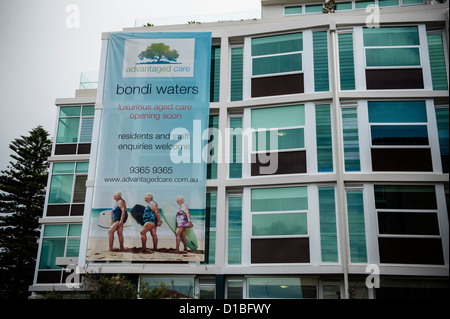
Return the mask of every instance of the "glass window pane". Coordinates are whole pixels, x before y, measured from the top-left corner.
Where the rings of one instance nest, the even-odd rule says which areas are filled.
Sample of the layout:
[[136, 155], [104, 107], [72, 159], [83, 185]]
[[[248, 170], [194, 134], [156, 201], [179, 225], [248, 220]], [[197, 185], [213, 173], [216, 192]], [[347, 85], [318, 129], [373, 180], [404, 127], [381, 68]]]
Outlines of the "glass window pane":
[[230, 120], [230, 136], [230, 154], [229, 175], [230, 178], [242, 178], [242, 117], [231, 117]]
[[219, 100], [220, 88], [220, 46], [212, 46], [211, 53], [211, 60], [210, 83], [210, 102], [218, 102]]
[[381, 49], [366, 49], [366, 64], [368, 67], [389, 66], [420, 66], [420, 55], [419, 48], [385, 48]]
[[39, 265], [39, 269], [59, 269], [62, 267], [56, 266], [56, 257], [64, 257], [65, 245], [66, 238], [44, 238], [42, 242], [41, 254], [40, 259]]
[[441, 156], [442, 168], [444, 173], [449, 173], [449, 108], [443, 108], [441, 109], [436, 109], [436, 115], [438, 131], [440, 150]]
[[378, 217], [379, 233], [382, 234], [407, 235], [439, 235], [439, 225], [437, 215], [436, 213], [420, 213], [416, 212], [412, 213], [398, 212], [378, 212]]
[[228, 204], [228, 264], [241, 264], [242, 238], [242, 197], [229, 197]]
[[178, 298], [194, 298], [194, 277], [180, 277], [176, 276], [164, 277], [157, 277], [143, 276], [141, 278], [141, 282], [146, 282], [148, 285], [148, 289], [151, 290], [155, 288], [160, 288], [162, 283], [168, 286], [168, 290], [169, 290], [167, 298], [175, 297]]
[[90, 143], [92, 139], [92, 135], [94, 120], [94, 118], [83, 118], [81, 123], [80, 138], [79, 142], [82, 143]]
[[335, 196], [334, 187], [319, 187], [319, 204], [320, 226], [321, 248], [321, 254], [323, 262], [338, 262], [337, 225], [336, 227], [336, 223]]
[[337, 3], [336, 4], [336, 11], [343, 10], [351, 10], [352, 8], [352, 2], [339, 2]]
[[404, 5], [413, 4], [422, 4], [423, 2], [423, 0], [402, 0], [402, 4]]
[[302, 37], [302, 33], [296, 33], [290, 34], [271, 36], [258, 38], [252, 38], [252, 56], [266, 55], [273, 54], [285, 53], [289, 52], [302, 51], [303, 47]]
[[242, 299], [243, 297], [243, 290], [244, 280], [242, 279], [227, 279], [227, 299]]
[[427, 125], [373, 125], [371, 127], [372, 141], [372, 145], [428, 145], [428, 140]]
[[56, 143], [77, 143], [78, 139], [80, 118], [76, 117], [78, 118], [65, 118], [59, 119], [58, 126]]
[[251, 194], [251, 211], [255, 212], [272, 211], [302, 210], [307, 210], [308, 208], [307, 187], [301, 186], [303, 187], [290, 187], [272, 188], [252, 189]]
[[365, 233], [365, 221], [364, 214], [363, 195], [362, 190], [348, 190], [347, 193], [348, 226], [349, 231], [349, 235], [350, 253], [351, 262], [359, 263], [363, 263], [367, 262], [366, 236]]
[[44, 229], [44, 237], [65, 237], [67, 234], [67, 225], [46, 225]]
[[[254, 132], [253, 137], [253, 151], [274, 150], [294, 149], [299, 148], [304, 148], [304, 128], [299, 128], [297, 129], [292, 129], [266, 130]], [[277, 143], [272, 142], [276, 140]]]
[[259, 58], [254, 58], [252, 62], [252, 75], [259, 75], [279, 73], [287, 72], [302, 71], [302, 54], [290, 54], [288, 55], [282, 55], [274, 56]]
[[76, 165], [76, 173], [88, 173], [89, 163], [90, 162], [78, 162]]
[[448, 90], [447, 75], [447, 70], [445, 62], [445, 54], [444, 52], [442, 35], [440, 32], [435, 34], [427, 34], [428, 43], [429, 57], [432, 77], [433, 89], [436, 90]]
[[301, 14], [302, 12], [302, 7], [301, 5], [299, 6], [295, 6], [285, 7], [284, 9], [285, 15], [297, 14]]
[[218, 134], [217, 136], [218, 128], [218, 115], [213, 115], [209, 117], [209, 126], [210, 134], [208, 142], [208, 152], [207, 175], [207, 179], [217, 179], [217, 162], [214, 157], [217, 156], [218, 148]]
[[81, 106], [73, 106], [69, 107], [60, 107], [60, 117], [61, 117], [80, 116], [81, 108]]
[[357, 107], [351, 108], [342, 108], [342, 117], [343, 133], [344, 147], [345, 169], [347, 171], [360, 171], [359, 139], [358, 133], [357, 112]]
[[299, 126], [305, 125], [305, 118], [304, 105], [292, 105], [294, 106], [273, 107], [252, 109], [251, 124], [253, 129], [266, 128], [277, 128]]
[[316, 92], [323, 91], [329, 91], [329, 85], [328, 62], [328, 39], [326, 30], [319, 32], [313, 32], [313, 47], [314, 69], [314, 78], [315, 90]]
[[369, 121], [371, 123], [384, 123], [388, 122], [393, 123], [398, 123], [427, 122], [427, 117], [425, 103], [424, 101], [368, 101]]
[[419, 41], [418, 28], [414, 26], [409, 27], [393, 27], [371, 28], [363, 28], [364, 40], [364, 46], [390, 46], [413, 45], [419, 45]]
[[399, 4], [399, 0], [378, 0], [379, 7], [396, 6], [400, 5]]
[[355, 1], [355, 7], [356, 9], [365, 8], [370, 5], [375, 5], [375, 1], [373, 0], [365, 0], [363, 1]]
[[70, 238], [69, 240], [68, 238], [67, 246], [66, 257], [77, 257], [79, 256], [80, 240], [79, 238]]
[[298, 298], [316, 298], [316, 280], [311, 278], [279, 277], [251, 277], [247, 279], [247, 298], [283, 298], [287, 299]]
[[83, 106], [82, 112], [82, 116], [94, 116], [95, 112], [95, 109], [93, 105], [89, 106]]
[[243, 47], [237, 48], [231, 48], [231, 73], [230, 78], [231, 76], [230, 101], [238, 101], [243, 99]]
[[375, 197], [375, 204], [376, 208], [389, 209], [436, 209], [437, 207], [435, 189], [434, 185], [374, 185]]
[[341, 90], [355, 90], [355, 80], [354, 63], [353, 40], [353, 33], [344, 33], [342, 34], [338, 34], [339, 48], [339, 56], [340, 78]]
[[252, 236], [264, 236], [287, 235], [308, 235], [307, 224], [307, 213], [278, 213], [276, 214], [254, 214], [252, 217]]
[[305, 13], [314, 13], [318, 12], [322, 13], [323, 11], [323, 5], [321, 4], [316, 4], [312, 5], [306, 5], [305, 8]]
[[331, 120], [330, 105], [316, 105], [316, 130], [317, 152], [317, 156], [318, 172], [333, 172], [333, 156], [332, 149], [331, 126]]
[[216, 235], [216, 222], [217, 200], [217, 193], [206, 193], [206, 222], [205, 241], [207, 248], [205, 254], [205, 259], [204, 264], [215, 264], [215, 257]]
[[68, 162], [66, 163], [54, 163], [53, 166], [52, 172], [53, 174], [57, 174], [74, 173], [75, 163], [73, 162]]
[[49, 194], [49, 198], [48, 203], [70, 203], [71, 201], [72, 193], [73, 175], [53, 175], [51, 181], [50, 189]]
[[69, 224], [69, 231], [68, 236], [81, 236], [82, 224]]
[[85, 201], [86, 189], [86, 185], [87, 175], [79, 175], [75, 176], [75, 182], [73, 200], [74, 203], [82, 203]]

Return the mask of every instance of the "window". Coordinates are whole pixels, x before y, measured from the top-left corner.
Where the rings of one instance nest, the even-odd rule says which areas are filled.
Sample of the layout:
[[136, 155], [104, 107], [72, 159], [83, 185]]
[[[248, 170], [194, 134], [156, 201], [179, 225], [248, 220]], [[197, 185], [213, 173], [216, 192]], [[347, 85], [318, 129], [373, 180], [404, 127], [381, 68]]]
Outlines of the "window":
[[442, 107], [436, 107], [436, 111], [435, 109], [437, 123], [440, 151], [441, 161], [442, 165], [442, 169], [444, 173], [449, 173], [449, 109], [447, 105]]
[[322, 262], [338, 262], [339, 260], [338, 252], [337, 229], [336, 215], [335, 202], [335, 194], [334, 187], [319, 187], [319, 207], [320, 223], [321, 245], [321, 252]]
[[371, 137], [371, 145], [372, 167], [373, 171], [433, 171], [432, 167], [431, 150], [428, 138], [427, 117], [425, 101], [368, 101], [369, 120]]
[[208, 151], [207, 176], [207, 179], [217, 179], [218, 152], [219, 142], [218, 144], [219, 133], [218, 135], [219, 115], [209, 115], [209, 130]]
[[313, 46], [314, 68], [314, 86], [316, 92], [325, 91], [329, 91], [329, 84], [328, 61], [328, 36], [327, 31], [322, 31], [318, 32], [313, 32]]
[[179, 299], [183, 298], [194, 298], [195, 286], [194, 276], [173, 276], [169, 277], [161, 276], [141, 276], [140, 283], [146, 283], [149, 290], [156, 288], [160, 288], [162, 283], [168, 286], [168, 294], [167, 298], [175, 298]]
[[228, 264], [241, 264], [242, 258], [242, 196], [229, 196], [228, 201]]
[[242, 178], [242, 159], [243, 161], [242, 152], [242, 114], [235, 115], [230, 115], [229, 121], [230, 123], [230, 156], [229, 161], [230, 159], [229, 170], [229, 178]]
[[306, 173], [305, 123], [305, 109], [304, 105], [293, 105], [280, 107], [256, 108], [251, 110], [252, 142], [252, 152], [251, 175], [254, 176], [263, 175], [264, 169], [271, 165], [270, 160], [266, 166], [267, 159], [265, 158], [267, 153], [273, 156], [277, 156], [277, 166], [275, 171], [269, 173], [279, 174]]
[[60, 107], [59, 119], [58, 124], [55, 151], [55, 155], [78, 154], [89, 154], [90, 150], [94, 117], [94, 106], [90, 105], [91, 106], [78, 106]]
[[212, 46], [211, 52], [211, 56], [210, 87], [210, 102], [218, 102], [219, 100], [220, 86], [220, 50], [221, 50], [220, 46]]
[[447, 75], [447, 69], [446, 65], [444, 49], [442, 32], [434, 33], [429, 32], [427, 36], [430, 63], [433, 89], [436, 90], [448, 90]]
[[350, 258], [352, 263], [363, 263], [367, 262], [367, 252], [366, 243], [365, 224], [364, 209], [363, 194], [362, 190], [354, 189], [347, 189], [347, 200], [348, 222], [349, 239], [350, 251]]
[[307, 216], [308, 205], [307, 186], [300, 187], [259, 188], [251, 190], [251, 212], [252, 216], [251, 253], [251, 263], [294, 263], [309, 262], [309, 244]]
[[317, 280], [313, 278], [287, 277], [247, 277], [247, 298], [279, 298], [288, 299], [313, 298], [317, 298]]
[[375, 89], [423, 89], [424, 87], [421, 62], [419, 36], [418, 27], [414, 26], [408, 27], [363, 28], [365, 60], [366, 86], [368, 90]]
[[364, 0], [362, 1], [355, 1], [355, 9], [364, 9], [368, 6], [372, 5], [373, 7], [375, 4], [375, 0]]
[[48, 202], [46, 216], [79, 216], [83, 215], [86, 189], [85, 184], [86, 184], [89, 162], [64, 162], [62, 163], [53, 163], [50, 184], [50, 189], [48, 193]]
[[353, 107], [349, 106], [347, 107], [343, 107], [341, 111], [342, 113], [343, 140], [344, 147], [344, 151], [345, 171], [349, 172], [356, 171], [360, 171], [360, 164], [359, 141], [358, 130], [357, 107], [355, 106]]
[[81, 232], [81, 224], [65, 224], [63, 225], [45, 225], [44, 230], [39, 261], [39, 267], [37, 279], [37, 283], [60, 283], [62, 279], [62, 268], [56, 265], [56, 258], [61, 257], [78, 257], [79, 251]]
[[341, 90], [355, 90], [355, 77], [353, 49], [353, 33], [338, 33], [339, 58], [340, 87]]
[[242, 46], [238, 47], [231, 47], [231, 70], [230, 101], [239, 101], [243, 99], [243, 47]]
[[317, 151], [318, 172], [332, 172], [333, 170], [332, 138], [331, 119], [331, 112], [329, 103], [324, 105], [316, 105], [316, 129]]
[[215, 264], [215, 257], [216, 235], [216, 223], [217, 201], [217, 193], [206, 193], [206, 215], [205, 224], [206, 222], [205, 229], [205, 247], [207, 247], [205, 254], [205, 259], [203, 263], [208, 264]]
[[380, 261], [382, 263], [419, 264], [444, 264], [442, 245], [442, 241], [440, 237], [440, 230], [437, 212], [437, 203], [435, 189], [434, 185], [374, 185], [375, 206], [378, 220], [378, 238]]
[[251, 93], [251, 97], [257, 97], [288, 94], [304, 93], [303, 72], [302, 60], [303, 42], [302, 33], [295, 33], [293, 34], [288, 34], [264, 37], [254, 38], [251, 41], [252, 68]]

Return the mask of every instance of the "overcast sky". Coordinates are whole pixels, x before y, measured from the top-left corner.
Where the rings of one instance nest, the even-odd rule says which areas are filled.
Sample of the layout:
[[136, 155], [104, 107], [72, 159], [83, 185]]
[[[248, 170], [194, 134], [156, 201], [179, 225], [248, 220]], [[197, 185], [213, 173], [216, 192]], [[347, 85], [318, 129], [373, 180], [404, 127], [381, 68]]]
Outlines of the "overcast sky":
[[[260, 0], [80, 0], [0, 0], [0, 73], [2, 78], [0, 82], [1, 120], [0, 133], [0, 170], [6, 169], [9, 162], [11, 152], [8, 146], [12, 140], [26, 134], [40, 124], [54, 137], [56, 117], [55, 98], [74, 97], [75, 91], [79, 86], [81, 72], [98, 71], [101, 45], [101, 32], [120, 31], [125, 27], [135, 27], [135, 20], [148, 19], [156, 25], [171, 23], [185, 23], [190, 20], [207, 21], [241, 19], [260, 18]], [[80, 19], [77, 25], [76, 15]]]

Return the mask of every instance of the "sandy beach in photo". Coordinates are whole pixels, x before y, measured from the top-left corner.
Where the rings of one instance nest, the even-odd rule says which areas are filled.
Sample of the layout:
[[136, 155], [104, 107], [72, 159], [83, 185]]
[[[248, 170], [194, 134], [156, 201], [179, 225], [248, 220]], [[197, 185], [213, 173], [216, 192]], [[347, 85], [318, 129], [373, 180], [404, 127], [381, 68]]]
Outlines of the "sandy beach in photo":
[[[140, 240], [129, 240], [125, 239], [124, 244], [124, 249], [120, 251], [117, 239], [115, 240], [115, 244], [112, 251], [108, 251], [108, 241], [102, 238], [91, 238], [87, 252], [87, 260], [92, 262], [93, 261], [170, 261], [203, 261], [204, 257], [204, 250], [189, 250], [186, 252], [174, 252], [175, 248], [175, 239], [171, 241], [165, 240], [159, 240], [158, 245], [159, 248], [155, 251], [152, 244], [151, 235], [147, 242], [147, 248], [145, 252], [141, 250], [142, 245]], [[180, 249], [182, 249], [182, 244]]]

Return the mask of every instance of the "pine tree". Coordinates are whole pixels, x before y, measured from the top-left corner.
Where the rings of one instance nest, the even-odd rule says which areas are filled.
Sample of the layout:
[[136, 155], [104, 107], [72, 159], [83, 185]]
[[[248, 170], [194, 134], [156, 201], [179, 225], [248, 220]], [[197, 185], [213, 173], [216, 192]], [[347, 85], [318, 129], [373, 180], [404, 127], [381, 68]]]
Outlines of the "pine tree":
[[38, 246], [37, 241], [39, 237], [39, 229], [38, 218], [42, 216], [49, 165], [47, 159], [51, 153], [51, 142], [48, 137], [48, 132], [39, 126], [29, 132], [30, 136], [23, 136], [11, 142], [9, 147], [14, 153], [7, 169], [1, 171], [0, 180], [0, 298], [27, 298], [29, 285], [31, 285], [34, 274], [37, 251]]

